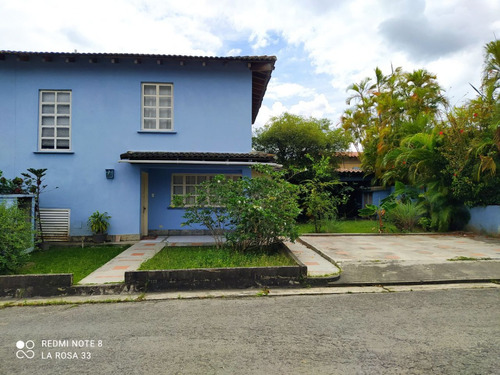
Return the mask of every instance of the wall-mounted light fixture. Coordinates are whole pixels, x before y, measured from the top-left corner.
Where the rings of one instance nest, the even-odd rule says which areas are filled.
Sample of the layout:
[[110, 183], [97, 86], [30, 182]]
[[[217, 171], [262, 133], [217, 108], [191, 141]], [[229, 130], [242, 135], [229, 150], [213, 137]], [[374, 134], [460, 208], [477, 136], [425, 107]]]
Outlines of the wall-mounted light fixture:
[[106, 171], [106, 178], [109, 179], [114, 179], [114, 174], [115, 170], [113, 169], [108, 169], [104, 170]]

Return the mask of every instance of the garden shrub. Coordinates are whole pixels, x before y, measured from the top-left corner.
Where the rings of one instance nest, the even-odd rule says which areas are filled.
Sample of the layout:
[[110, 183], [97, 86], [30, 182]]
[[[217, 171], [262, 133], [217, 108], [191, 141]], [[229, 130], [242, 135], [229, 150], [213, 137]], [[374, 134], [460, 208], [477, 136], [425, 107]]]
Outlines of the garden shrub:
[[324, 227], [337, 218], [338, 208], [339, 205], [348, 201], [348, 191], [353, 190], [345, 186], [334, 173], [334, 171], [331, 167], [330, 158], [322, 156], [320, 160], [315, 161], [310, 155], [306, 155], [312, 162], [310, 173], [312, 174], [312, 178], [302, 181], [302, 189], [305, 194], [303, 202], [305, 213], [311, 220], [314, 225], [314, 231], [318, 233], [322, 232]]
[[14, 270], [24, 264], [29, 256], [27, 250], [33, 246], [33, 236], [34, 232], [32, 226], [29, 216], [25, 211], [21, 210], [14, 205], [9, 207], [4, 203], [0, 203], [0, 273], [4, 274]]
[[227, 207], [231, 224], [231, 229], [226, 236], [228, 243], [240, 251], [257, 248], [266, 248], [285, 239], [294, 241], [298, 236], [298, 230], [296, 224], [296, 219], [300, 212], [297, 200], [297, 187], [279, 178], [256, 177], [251, 179], [244, 178], [236, 182], [243, 187], [240, 191], [241, 195], [229, 201]]
[[223, 175], [217, 175], [212, 179], [197, 186], [195, 194], [174, 197], [174, 205], [186, 207], [184, 225], [201, 224], [207, 228], [215, 238], [217, 247], [222, 246], [224, 236], [228, 245], [242, 252], [251, 249], [268, 247], [285, 239], [294, 241], [298, 235], [296, 224], [296, 219], [300, 211], [297, 201], [297, 187], [289, 183], [276, 174], [265, 171], [269, 173], [261, 177], [250, 178], [244, 177], [237, 180], [228, 179]]
[[388, 212], [388, 218], [396, 227], [402, 231], [414, 231], [419, 224], [420, 219], [426, 212], [425, 208], [413, 201], [409, 201], [407, 202], [400, 202], [395, 206]]

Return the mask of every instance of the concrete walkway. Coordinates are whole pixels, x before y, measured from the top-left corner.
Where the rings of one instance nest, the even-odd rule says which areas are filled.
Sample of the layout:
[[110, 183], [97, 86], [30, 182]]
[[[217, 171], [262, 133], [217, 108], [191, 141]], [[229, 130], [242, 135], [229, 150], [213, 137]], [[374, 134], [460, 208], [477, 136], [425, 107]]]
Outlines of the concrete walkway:
[[[137, 270], [143, 262], [151, 258], [162, 249], [166, 246], [210, 246], [214, 244], [214, 239], [210, 236], [171, 236], [167, 237], [159, 237], [155, 239], [143, 240], [133, 245], [79, 282], [82, 285], [113, 283], [124, 282], [125, 271], [130, 271]], [[309, 277], [328, 277], [337, 276], [341, 272], [335, 265], [328, 261], [317, 253], [297, 241], [296, 243], [287, 242], [287, 245], [294, 254], [303, 264], [307, 266]]]
[[212, 236], [204, 235], [193, 236], [170, 236], [166, 238], [166, 242], [167, 246], [211, 246], [215, 244], [214, 240]]
[[307, 247], [299, 241], [294, 242], [296, 243], [286, 242], [285, 244], [291, 251], [303, 264], [307, 266], [307, 277], [329, 277], [338, 276], [340, 273], [340, 269], [331, 262], [327, 260], [323, 257], [313, 250]]
[[127, 249], [98, 269], [80, 281], [79, 284], [85, 285], [92, 284], [99, 284], [124, 282], [124, 277], [125, 271], [130, 271], [137, 270], [143, 262], [151, 258], [163, 248], [166, 244], [166, 237], [159, 237], [152, 240], [143, 240], [133, 245]]

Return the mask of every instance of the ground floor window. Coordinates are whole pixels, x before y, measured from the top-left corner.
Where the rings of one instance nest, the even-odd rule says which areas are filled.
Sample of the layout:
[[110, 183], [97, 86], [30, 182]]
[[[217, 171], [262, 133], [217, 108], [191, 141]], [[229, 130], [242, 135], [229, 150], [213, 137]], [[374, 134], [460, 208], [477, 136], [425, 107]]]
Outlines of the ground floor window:
[[[174, 196], [181, 195], [185, 195], [192, 194], [192, 196], [188, 197], [183, 201], [187, 205], [191, 205], [195, 203], [196, 199], [196, 186], [206, 181], [214, 178], [217, 174], [172, 174], [171, 198], [173, 202]], [[225, 177], [235, 180], [239, 179], [243, 176], [239, 175], [225, 175]]]

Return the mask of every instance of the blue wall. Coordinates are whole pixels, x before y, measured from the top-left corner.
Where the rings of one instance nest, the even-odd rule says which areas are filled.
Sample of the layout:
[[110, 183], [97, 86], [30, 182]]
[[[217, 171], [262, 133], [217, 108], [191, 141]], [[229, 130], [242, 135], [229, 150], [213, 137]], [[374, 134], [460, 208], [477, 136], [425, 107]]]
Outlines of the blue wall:
[[[131, 59], [120, 59], [120, 64], [112, 64], [109, 60], [103, 59], [91, 65], [86, 57], [78, 59], [73, 63], [67, 63], [56, 57], [53, 62], [42, 62], [34, 58], [26, 63], [8, 55], [5, 61], [0, 61], [0, 81], [2, 85], [0, 92], [0, 169], [7, 178], [17, 177], [28, 168], [48, 168], [45, 182], [48, 186], [41, 198], [41, 206], [45, 208], [71, 208], [71, 236], [88, 234], [87, 217], [96, 210], [106, 211], [112, 216], [109, 234], [138, 234], [140, 227], [140, 168], [124, 163], [118, 163], [120, 154], [129, 150], [149, 151], [246, 152], [251, 151], [251, 72], [243, 62], [232, 62], [225, 65], [214, 61], [203, 68], [200, 63], [189, 62], [184, 66], [168, 62], [158, 66], [154, 60], [143, 59], [142, 64], [134, 64]], [[72, 153], [38, 153], [39, 91], [43, 90], [72, 90]], [[141, 133], [141, 82], [165, 82], [174, 84], [174, 133]], [[115, 168], [115, 179], [107, 180], [105, 176], [105, 168]], [[152, 222], [157, 222], [155, 215]]]
[[500, 235], [500, 206], [496, 205], [491, 206], [479, 207], [470, 208], [471, 219], [467, 225], [467, 229], [479, 233], [483, 233], [491, 235]]
[[363, 193], [362, 204], [362, 208], [363, 208], [368, 204], [366, 200], [366, 194], [371, 194], [371, 204], [378, 206], [380, 206], [382, 200], [389, 196], [393, 191], [394, 193], [394, 187], [390, 187], [386, 189], [379, 189], [365, 190]]

